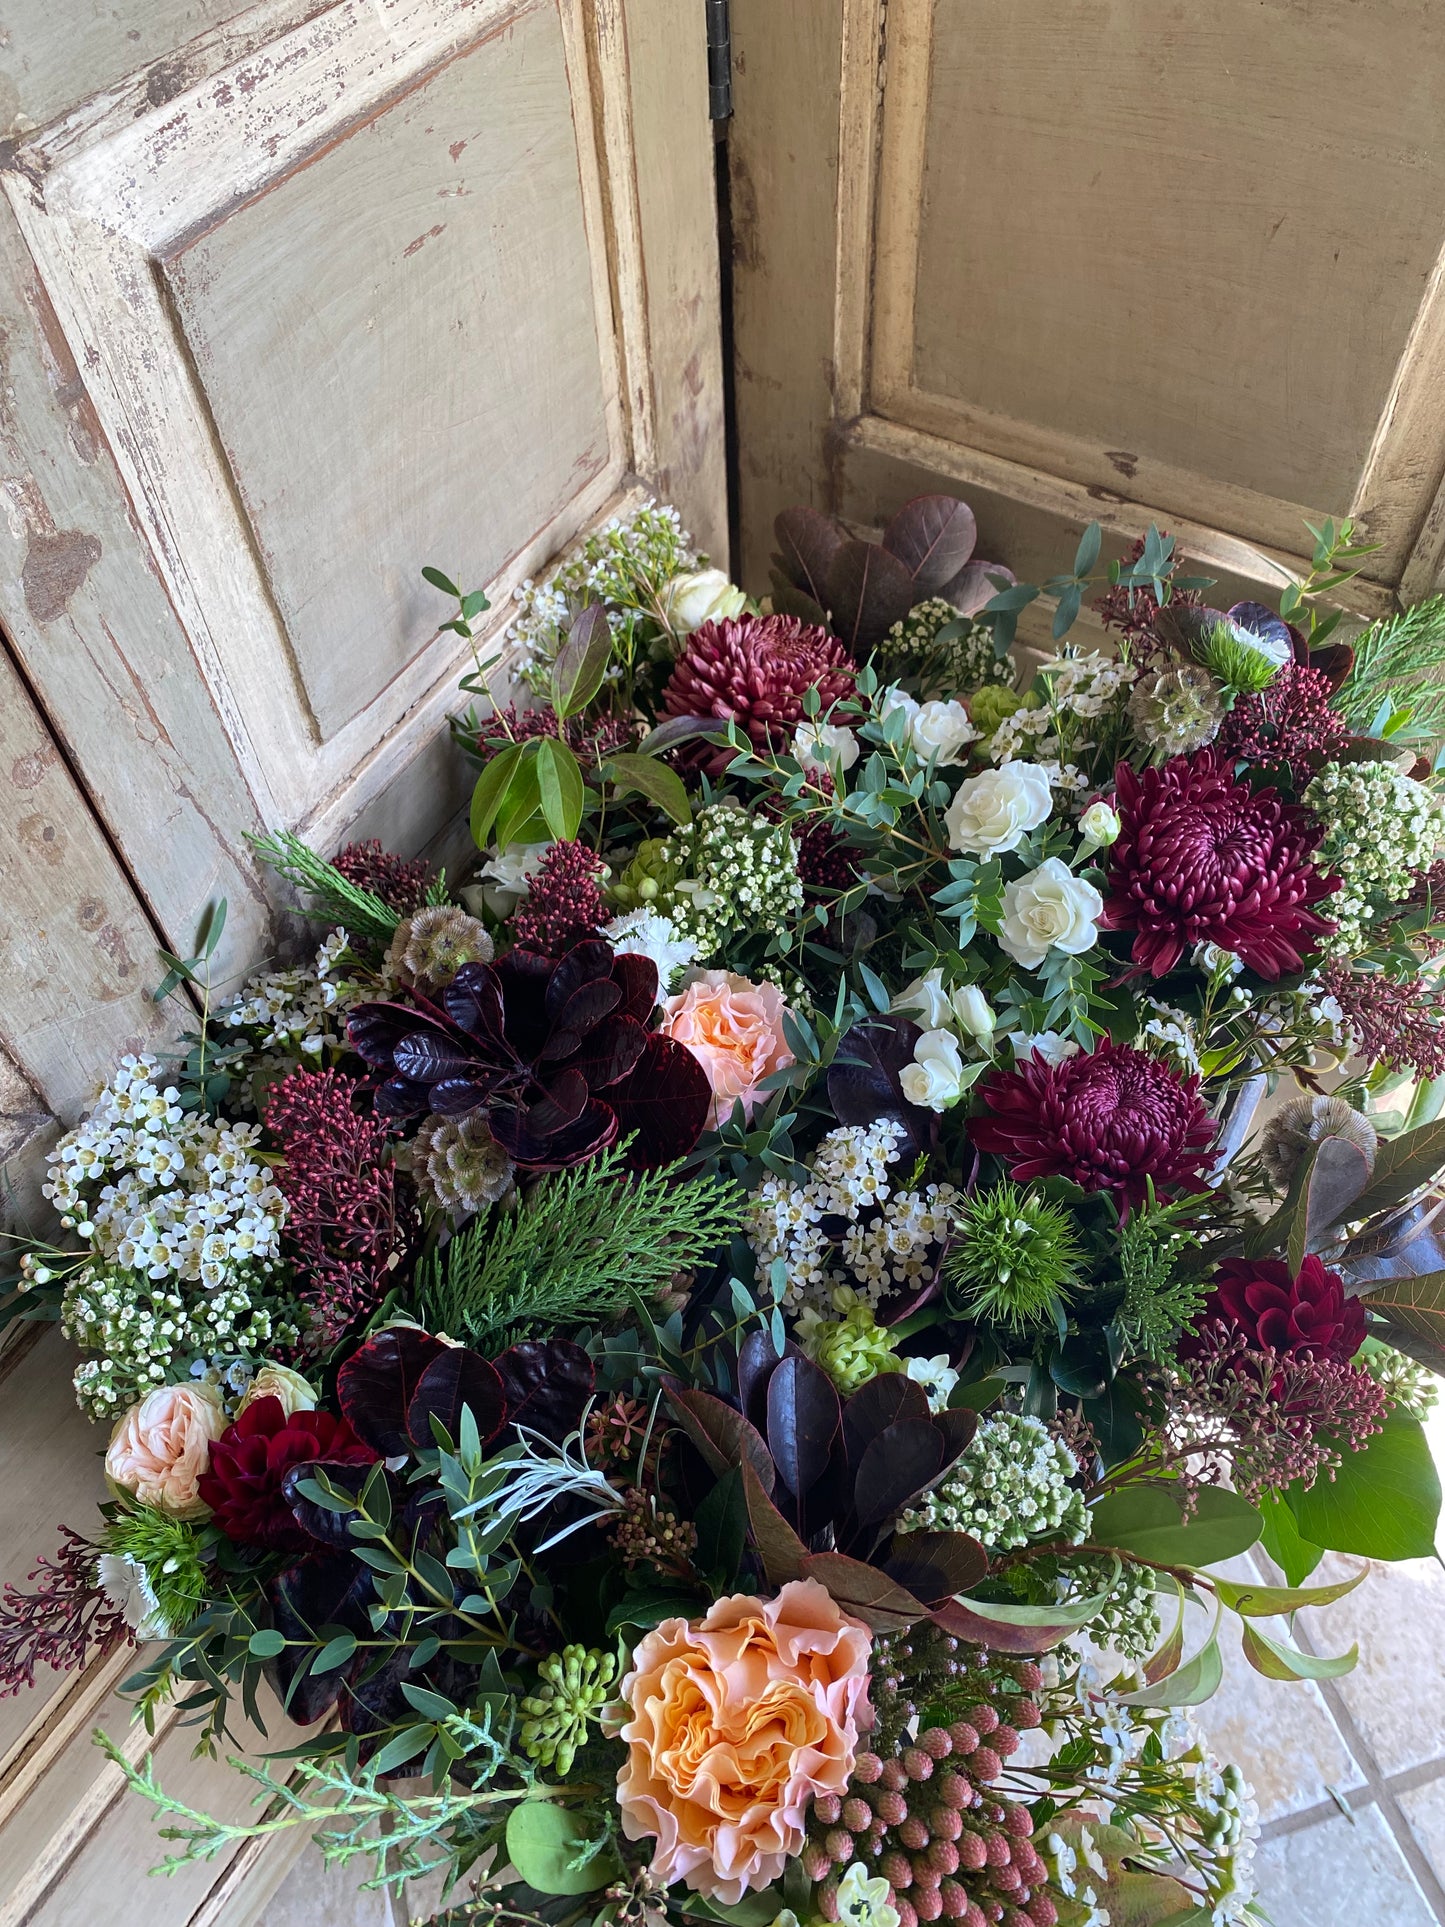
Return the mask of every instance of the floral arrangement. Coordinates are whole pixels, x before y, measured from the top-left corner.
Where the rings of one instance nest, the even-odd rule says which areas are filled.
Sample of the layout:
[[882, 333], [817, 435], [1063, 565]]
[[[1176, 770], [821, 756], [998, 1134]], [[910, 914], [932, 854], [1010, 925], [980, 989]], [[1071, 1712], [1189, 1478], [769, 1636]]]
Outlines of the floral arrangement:
[[[1240, 1615], [1246, 1660], [1271, 1679], [1330, 1677], [1355, 1661], [1304, 1651], [1264, 1622], [1341, 1596], [1362, 1574], [1306, 1584], [1328, 1550], [1389, 1560], [1431, 1551], [1441, 1495], [1421, 1428], [1445, 1354], [1445, 1263], [1436, 1229], [1445, 1156], [1444, 599], [1345, 635], [1325, 602], [1361, 557], [1349, 526], [1319, 530], [1312, 572], [1267, 606], [1214, 607], [1158, 530], [1107, 566], [1091, 527], [1068, 573], [1035, 587], [978, 558], [968, 507], [929, 496], [906, 504], [874, 543], [804, 508], [780, 516], [773, 594], [760, 606], [695, 554], [672, 512], [647, 504], [521, 594], [503, 645], [521, 657], [536, 706], [460, 713], [479, 871], [460, 885], [370, 843], [326, 859], [284, 833], [257, 844], [326, 935], [311, 960], [213, 990], [223, 905], [164, 983], [201, 1012], [171, 1058], [127, 1057], [51, 1159], [55, 1237], [22, 1239], [12, 1313], [58, 1319], [79, 1351], [76, 1396], [108, 1428], [109, 1503], [0, 1607], [0, 1685], [11, 1691], [128, 1639], [149, 1643], [130, 1687], [145, 1718], [173, 1699], [213, 1748], [272, 1691], [305, 1739], [258, 1766], [254, 1822], [193, 1813], [104, 1741], [164, 1820], [174, 1866], [284, 1825], [316, 1825], [330, 1857], [374, 1856], [380, 1882], [446, 1869], [455, 1920], [1065, 1927], [1258, 1921], [1245, 1774], [1213, 1758], [1190, 1713], [1221, 1681], [1220, 1616]], [[1015, 642], [1019, 614], [1042, 594], [1054, 603], [1054, 654], [1036, 661]], [[1247, 1586], [1217, 1568], [1259, 1544], [1284, 1583]], [[466, 638], [487, 603], [428, 570]], [[1088, 648], [1069, 640], [1086, 605], [1102, 624]]]

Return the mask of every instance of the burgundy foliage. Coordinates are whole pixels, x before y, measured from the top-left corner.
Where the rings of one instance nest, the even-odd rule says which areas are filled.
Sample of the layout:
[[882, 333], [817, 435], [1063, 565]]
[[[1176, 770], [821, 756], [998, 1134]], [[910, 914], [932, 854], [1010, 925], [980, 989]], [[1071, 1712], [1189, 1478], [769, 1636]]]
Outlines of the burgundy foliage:
[[1200, 1190], [1210, 1169], [1217, 1126], [1199, 1096], [1199, 1077], [1184, 1078], [1163, 1061], [1144, 1052], [1106, 1040], [1089, 1053], [1082, 1052], [1055, 1065], [1035, 1053], [1008, 1071], [994, 1073], [981, 1089], [992, 1116], [972, 1119], [968, 1130], [977, 1149], [1001, 1157], [1015, 1182], [1058, 1176], [1068, 1178], [1090, 1192], [1108, 1190], [1125, 1209], [1143, 1204], [1151, 1180], [1158, 1196], [1168, 1197]]
[[61, 1544], [54, 1558], [40, 1560], [27, 1577], [36, 1590], [27, 1593], [7, 1582], [0, 1597], [0, 1698], [10, 1697], [34, 1686], [37, 1667], [45, 1666], [61, 1672], [75, 1671], [122, 1640], [134, 1640], [121, 1612], [104, 1593], [97, 1581], [98, 1548], [72, 1529], [60, 1527]]
[[[841, 643], [823, 627], [807, 626], [793, 615], [746, 616], [705, 623], [687, 639], [663, 695], [658, 718], [733, 719], [758, 751], [788, 747], [796, 725], [805, 718], [804, 699], [809, 689], [817, 689], [823, 711], [854, 692], [855, 669]], [[680, 753], [682, 761], [700, 766], [716, 777], [724, 771], [735, 753], [725, 745], [691, 742]]]
[[1262, 977], [1272, 980], [1300, 968], [1314, 941], [1335, 927], [1311, 907], [1338, 888], [1338, 879], [1320, 873], [1309, 861], [1324, 831], [1306, 809], [1285, 802], [1271, 787], [1254, 790], [1235, 780], [1226, 762], [1210, 747], [1137, 774], [1123, 761], [1116, 768], [1116, 803], [1123, 828], [1110, 853], [1104, 927], [1133, 932], [1132, 961], [1157, 977], [1169, 972], [1199, 944], [1208, 941], [1235, 953]]
[[651, 1167], [683, 1156], [697, 1143], [711, 1109], [711, 1089], [702, 1067], [687, 1049], [646, 1029], [655, 1008], [656, 968], [642, 956], [616, 955], [603, 939], [576, 944], [559, 962], [519, 947], [494, 964], [468, 963], [442, 993], [440, 1007], [415, 994], [410, 1002], [361, 1005], [349, 1018], [350, 1041], [379, 1077], [374, 1100], [381, 1116], [408, 1117], [431, 1111], [450, 1117], [483, 1112], [493, 1136], [520, 1167], [537, 1170], [559, 1169], [580, 1162], [635, 1131], [633, 1162]]
[[200, 1495], [212, 1509], [217, 1526], [236, 1544], [261, 1546], [271, 1550], [303, 1552], [315, 1549], [315, 1537], [299, 1521], [283, 1489], [286, 1476], [295, 1466], [373, 1464], [378, 1453], [357, 1438], [348, 1423], [320, 1410], [299, 1411], [288, 1416], [280, 1399], [269, 1395], [254, 1401], [210, 1448], [209, 1471], [199, 1480]]
[[939, 1115], [909, 1102], [902, 1092], [901, 1072], [910, 1063], [922, 1029], [910, 1019], [892, 1014], [868, 1016], [853, 1025], [841, 1041], [827, 1076], [828, 1102], [840, 1125], [867, 1127], [886, 1116], [903, 1125], [908, 1134], [905, 1147], [920, 1155], [931, 1152], [938, 1138]]
[[421, 1228], [412, 1184], [396, 1170], [384, 1125], [354, 1108], [357, 1083], [338, 1072], [296, 1070], [271, 1088], [264, 1122], [285, 1156], [274, 1175], [290, 1207], [282, 1242], [303, 1280], [300, 1296], [311, 1310], [322, 1343], [332, 1344], [360, 1317], [374, 1310], [389, 1287], [393, 1270]]
[[1347, 1364], [1366, 1337], [1366, 1317], [1361, 1301], [1347, 1297], [1340, 1275], [1326, 1269], [1318, 1255], [1308, 1254], [1296, 1276], [1282, 1259], [1229, 1259], [1218, 1265], [1214, 1290], [1206, 1306], [1205, 1316], [1221, 1320], [1243, 1334], [1252, 1348]]
[[350, 882], [378, 897], [400, 916], [409, 916], [422, 905], [432, 874], [430, 865], [424, 859], [408, 860], [385, 850], [378, 839], [349, 843], [336, 856], [333, 867]]

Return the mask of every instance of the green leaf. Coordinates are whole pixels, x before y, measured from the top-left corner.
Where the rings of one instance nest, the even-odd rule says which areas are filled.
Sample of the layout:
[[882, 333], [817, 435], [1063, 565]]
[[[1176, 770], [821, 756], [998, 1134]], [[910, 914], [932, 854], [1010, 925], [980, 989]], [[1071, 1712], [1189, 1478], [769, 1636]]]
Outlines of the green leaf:
[[584, 1824], [575, 1811], [556, 1803], [528, 1799], [512, 1809], [506, 1828], [506, 1853], [522, 1880], [542, 1894], [569, 1896], [594, 1892], [617, 1878], [622, 1870], [615, 1852], [608, 1847], [576, 1866], [591, 1844]]
[[472, 837], [479, 849], [487, 848], [490, 832], [522, 753], [522, 744], [514, 743], [504, 747], [491, 757], [479, 776], [472, 797], [470, 823]]
[[1321, 1479], [1307, 1492], [1293, 1485], [1285, 1495], [1303, 1536], [1321, 1547], [1389, 1561], [1432, 1556], [1441, 1503], [1441, 1484], [1420, 1422], [1396, 1409], [1360, 1452], [1347, 1452], [1334, 1480]]
[[1288, 1504], [1278, 1494], [1266, 1494], [1261, 1498], [1260, 1505], [1263, 1522], [1261, 1541], [1264, 1550], [1284, 1574], [1291, 1587], [1297, 1586], [1317, 1568], [1324, 1555], [1323, 1548], [1312, 1544], [1300, 1534], [1297, 1522]]
[[1186, 1520], [1178, 1491], [1165, 1485], [1137, 1483], [1105, 1496], [1090, 1509], [1090, 1541], [1096, 1545], [1118, 1547], [1154, 1564], [1202, 1567], [1230, 1559], [1256, 1543], [1263, 1527], [1259, 1512], [1236, 1494], [1221, 1487], [1201, 1487], [1193, 1514]]
[[1274, 1587], [1244, 1584], [1219, 1578], [1213, 1580], [1217, 1595], [1224, 1604], [1242, 1617], [1267, 1617], [1290, 1613], [1305, 1607], [1326, 1605], [1346, 1595], [1360, 1584], [1369, 1572], [1367, 1567], [1349, 1579], [1317, 1587]]
[[628, 752], [608, 758], [614, 777], [616, 792], [620, 797], [632, 789], [639, 792], [681, 827], [691, 822], [691, 811], [686, 789], [681, 779], [671, 767], [654, 756]]
[[1365, 1295], [1361, 1301], [1368, 1309], [1380, 1312], [1393, 1327], [1425, 1340], [1437, 1350], [1445, 1349], [1445, 1271], [1437, 1271], [1392, 1281]]
[[349, 1632], [343, 1632], [327, 1642], [317, 1654], [310, 1669], [313, 1676], [334, 1670], [347, 1663], [356, 1652], [357, 1642], [355, 1635]]
[[286, 1642], [282, 1633], [274, 1628], [262, 1628], [252, 1633], [248, 1641], [248, 1649], [253, 1656], [263, 1659], [275, 1658], [286, 1649]]
[[421, 571], [424, 580], [445, 594], [457, 600], [461, 600], [461, 593], [455, 584], [440, 570], [431, 566], [424, 566]]
[[555, 739], [544, 738], [539, 741], [536, 759], [537, 779], [542, 815], [553, 838], [569, 841], [575, 838], [580, 824], [584, 798], [583, 780], [575, 755], [565, 743]]
[[1076, 551], [1073, 572], [1076, 577], [1083, 578], [1090, 575], [1098, 562], [1102, 537], [1101, 525], [1097, 521], [1087, 524], [1082, 534]]
[[610, 1636], [624, 1627], [636, 1627], [649, 1631], [666, 1619], [678, 1617], [685, 1619], [696, 1617], [699, 1610], [699, 1601], [693, 1596], [676, 1591], [666, 1592], [641, 1592], [627, 1595], [608, 1615], [605, 1630]]
[[[522, 746], [522, 756], [495, 820], [494, 833], [498, 846], [504, 848], [515, 842], [546, 839], [548, 833], [541, 813], [537, 758], [539, 738]], [[523, 835], [529, 825], [536, 825], [536, 836]]]
[[223, 897], [213, 904], [207, 906], [197, 933], [197, 950], [199, 959], [210, 959], [216, 951], [226, 924], [228, 909], [228, 900]]
[[1118, 1579], [1119, 1564], [1116, 1560], [1111, 1576], [1102, 1588], [1085, 1599], [1065, 1604], [1037, 1605], [1016, 1605], [983, 1601], [970, 1596], [959, 1598], [958, 1603], [968, 1613], [997, 1625], [1007, 1627], [1048, 1628], [1057, 1627], [1064, 1631], [1075, 1630], [1088, 1624], [1101, 1610]]
[[1352, 1217], [1367, 1217], [1400, 1203], [1415, 1189], [1435, 1176], [1445, 1164], [1445, 1119], [1379, 1143], [1370, 1182], [1352, 1206]]
[[476, 590], [460, 597], [461, 612], [464, 619], [470, 621], [491, 607], [489, 599], [483, 590]]
[[1358, 1660], [1358, 1645], [1352, 1645], [1346, 1654], [1332, 1658], [1306, 1654], [1288, 1643], [1269, 1638], [1253, 1625], [1246, 1623], [1242, 1630], [1243, 1651], [1248, 1662], [1265, 1677], [1283, 1681], [1339, 1677], [1353, 1670]]
[[1172, 1707], [1197, 1705], [1209, 1700], [1223, 1680], [1223, 1660], [1219, 1649], [1216, 1625], [1207, 1642], [1190, 1661], [1162, 1680], [1137, 1692], [1122, 1696], [1121, 1703], [1128, 1706], [1153, 1707]]
[[723, 1591], [729, 1590], [737, 1575], [745, 1542], [748, 1516], [740, 1469], [735, 1467], [717, 1483], [698, 1508], [695, 1520], [697, 1536], [696, 1560], [698, 1571], [716, 1577]]
[[604, 604], [595, 602], [588, 605], [574, 619], [555, 661], [552, 680], [553, 707], [558, 717], [564, 719], [576, 714], [592, 700], [600, 687], [612, 654], [612, 638]]

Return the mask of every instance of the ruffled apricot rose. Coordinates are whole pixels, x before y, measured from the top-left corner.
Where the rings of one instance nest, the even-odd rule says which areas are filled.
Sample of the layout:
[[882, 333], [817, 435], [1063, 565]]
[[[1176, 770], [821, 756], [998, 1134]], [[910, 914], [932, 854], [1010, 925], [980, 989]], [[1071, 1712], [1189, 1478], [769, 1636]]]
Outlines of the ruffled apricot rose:
[[618, 1802], [627, 1838], [656, 1840], [650, 1870], [665, 1885], [681, 1880], [709, 1899], [730, 1905], [779, 1878], [787, 1861], [802, 1849], [807, 1806], [820, 1793], [843, 1794], [854, 1766], [859, 1714], [866, 1705], [872, 1638], [864, 1624], [844, 1614], [816, 1580], [790, 1581], [771, 1601], [738, 1594], [717, 1601], [702, 1620], [669, 1619], [641, 1639], [620, 1693], [631, 1716], [620, 1729], [629, 1757], [618, 1776]]

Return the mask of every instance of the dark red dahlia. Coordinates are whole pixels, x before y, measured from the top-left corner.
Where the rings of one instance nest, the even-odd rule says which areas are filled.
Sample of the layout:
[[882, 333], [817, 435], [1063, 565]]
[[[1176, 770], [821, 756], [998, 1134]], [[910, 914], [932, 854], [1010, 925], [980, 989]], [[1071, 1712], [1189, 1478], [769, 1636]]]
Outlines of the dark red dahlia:
[[596, 933], [612, 914], [598, 887], [605, 866], [590, 848], [576, 840], [554, 842], [542, 859], [525, 898], [512, 918], [513, 938], [518, 945], [554, 959]]
[[[808, 689], [817, 689], [823, 712], [854, 691], [856, 670], [841, 642], [822, 627], [806, 625], [794, 616], [746, 616], [704, 624], [688, 638], [663, 695], [660, 717], [734, 718], [757, 749], [782, 748], [805, 714], [804, 698]], [[714, 776], [725, 769], [733, 754], [726, 747], [700, 745], [685, 752]]]
[[1111, 851], [1104, 927], [1135, 932], [1131, 955], [1136, 965], [1162, 977], [1203, 941], [1237, 954], [1247, 966], [1269, 980], [1303, 966], [1303, 952], [1336, 926], [1310, 908], [1337, 888], [1339, 879], [1316, 871], [1310, 860], [1324, 829], [1304, 808], [1285, 802], [1272, 787], [1254, 790], [1234, 779], [1227, 762], [1210, 747], [1138, 773], [1121, 761], [1116, 770], [1116, 804], [1123, 827]]
[[347, 1422], [321, 1410], [298, 1411], [288, 1416], [279, 1397], [268, 1396], [254, 1400], [210, 1448], [210, 1470], [197, 1481], [201, 1498], [212, 1508], [216, 1524], [235, 1544], [263, 1546], [271, 1550], [303, 1552], [316, 1549], [317, 1542], [299, 1523], [283, 1493], [284, 1476], [295, 1466], [314, 1463], [353, 1464], [374, 1462], [378, 1454], [358, 1439]]
[[1210, 1169], [1217, 1127], [1199, 1097], [1199, 1077], [1184, 1078], [1157, 1057], [1106, 1040], [1095, 1049], [1050, 1065], [1038, 1052], [1008, 1071], [994, 1074], [981, 1089], [992, 1116], [972, 1120], [968, 1130], [977, 1149], [1002, 1157], [1015, 1181], [1063, 1175], [1089, 1191], [1111, 1191], [1125, 1208], [1143, 1203], [1150, 1179], [1160, 1197], [1200, 1190]]
[[1261, 693], [1239, 696], [1222, 723], [1216, 743], [1221, 752], [1254, 768], [1288, 777], [1297, 785], [1302, 785], [1342, 748], [1351, 734], [1347, 722], [1330, 704], [1335, 684], [1324, 668], [1296, 663], [1285, 664]]
[[1282, 1260], [1227, 1259], [1217, 1268], [1215, 1288], [1204, 1310], [1204, 1317], [1224, 1320], [1243, 1334], [1252, 1349], [1301, 1354], [1311, 1359], [1346, 1364], [1354, 1357], [1366, 1335], [1365, 1312], [1359, 1300], [1347, 1298], [1340, 1275], [1327, 1270], [1318, 1255], [1306, 1255], [1297, 1277]]

